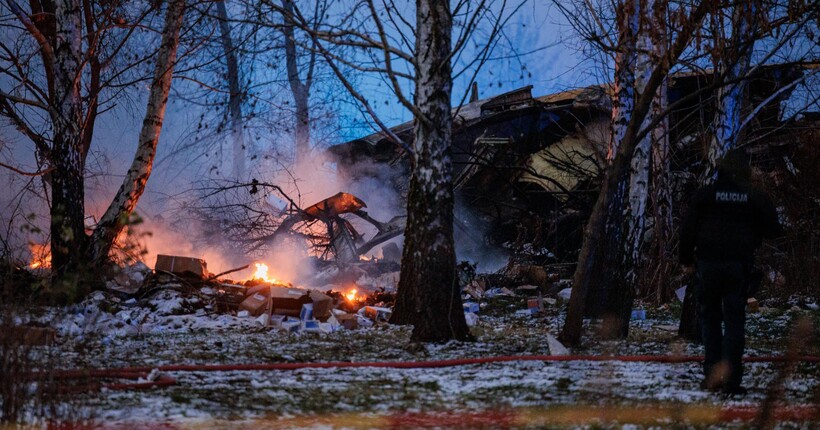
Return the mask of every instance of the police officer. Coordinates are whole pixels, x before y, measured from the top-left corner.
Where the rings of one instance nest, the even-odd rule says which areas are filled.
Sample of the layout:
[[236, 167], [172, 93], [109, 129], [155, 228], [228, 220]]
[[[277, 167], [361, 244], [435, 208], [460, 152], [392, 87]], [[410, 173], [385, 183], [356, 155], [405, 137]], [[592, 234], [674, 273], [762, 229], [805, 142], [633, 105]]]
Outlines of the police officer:
[[727, 394], [745, 394], [746, 389], [741, 386], [743, 372], [742, 357], [745, 345], [745, 323], [746, 287], [751, 281], [754, 252], [765, 238], [774, 238], [782, 233], [775, 208], [767, 195], [750, 184], [751, 171], [748, 156], [740, 149], [729, 151], [718, 164], [717, 178], [714, 183], [699, 190], [694, 197], [680, 232], [680, 262], [685, 266], [694, 265], [700, 281], [696, 287], [703, 342], [705, 347], [704, 380], [700, 387], [713, 391], [721, 390]]

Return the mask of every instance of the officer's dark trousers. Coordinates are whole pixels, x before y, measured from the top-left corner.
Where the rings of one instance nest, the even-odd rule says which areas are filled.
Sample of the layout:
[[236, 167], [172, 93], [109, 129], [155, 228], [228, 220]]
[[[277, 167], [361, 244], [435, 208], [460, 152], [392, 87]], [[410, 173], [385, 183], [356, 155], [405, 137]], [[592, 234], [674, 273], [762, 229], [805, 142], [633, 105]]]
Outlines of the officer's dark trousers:
[[[707, 381], [721, 383], [726, 389], [740, 386], [743, 373], [742, 358], [745, 345], [745, 310], [746, 300], [745, 293], [746, 273], [744, 264], [737, 262], [709, 261], [698, 261], [697, 267], [700, 283], [698, 293], [703, 342], [705, 347], [704, 374]], [[723, 375], [711, 375], [722, 361], [728, 374]]]

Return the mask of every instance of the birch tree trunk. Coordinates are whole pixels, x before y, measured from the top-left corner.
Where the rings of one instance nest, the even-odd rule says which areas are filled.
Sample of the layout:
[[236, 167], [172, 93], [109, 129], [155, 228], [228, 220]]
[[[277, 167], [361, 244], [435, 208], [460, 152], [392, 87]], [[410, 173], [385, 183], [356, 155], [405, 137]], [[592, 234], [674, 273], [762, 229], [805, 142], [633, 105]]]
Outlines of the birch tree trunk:
[[613, 87], [611, 125], [611, 133], [607, 156], [607, 161], [611, 164], [622, 140], [635, 102], [635, 63], [637, 59], [636, 40], [640, 17], [639, 0], [626, 0], [620, 2], [617, 13], [618, 25], [618, 40], [619, 48], [616, 54]]
[[128, 171], [118, 192], [94, 231], [92, 257], [93, 261], [105, 261], [117, 237], [127, 224], [128, 220], [144, 190], [151, 173], [157, 146], [161, 132], [179, 44], [179, 35], [185, 8], [185, 0], [171, 0], [168, 5], [160, 48], [157, 55], [154, 75], [150, 89], [146, 112], [139, 138], [138, 147], [131, 166]]
[[[622, 287], [635, 289], [637, 283], [646, 225], [646, 211], [649, 188], [649, 165], [652, 142], [652, 134], [647, 134], [636, 146], [631, 160], [628, 199], [628, 204], [625, 211], [625, 225], [626, 239], [623, 243], [622, 258], [622, 267], [625, 272]], [[652, 0], [647, 0], [646, 8], [641, 21], [641, 28], [637, 36], [637, 50], [635, 72], [635, 92], [640, 95], [645, 92], [647, 83], [655, 64], [651, 56], [653, 42], [650, 38], [649, 22], [646, 16], [652, 11]], [[655, 118], [651, 109], [642, 122], [642, 128], [646, 128]]]
[[230, 120], [232, 151], [232, 176], [238, 180], [244, 179], [246, 174], [246, 149], [244, 141], [242, 108], [241, 104], [243, 99], [240, 81], [238, 62], [228, 19], [227, 11], [224, 0], [216, 2], [216, 10], [220, 28], [220, 36], [224, 52], [227, 69], [226, 77], [229, 89], [229, 101], [228, 105]]
[[[295, 121], [294, 125], [295, 151], [296, 163], [304, 159], [310, 152], [310, 125], [309, 96], [311, 81], [310, 72], [303, 83], [299, 73], [295, 37], [294, 24], [289, 16], [285, 16], [285, 24], [282, 30], [285, 36], [285, 49], [288, 80], [294, 98], [295, 108]], [[291, 0], [282, 0], [283, 7], [288, 14], [292, 15], [294, 11], [294, 6]], [[315, 54], [311, 54], [311, 63], [308, 68], [312, 71]]]
[[[657, 122], [636, 147], [631, 163], [629, 194], [629, 204], [626, 210], [626, 224], [627, 238], [624, 244], [622, 266], [626, 271], [622, 288], [631, 288], [636, 291], [642, 286], [649, 286], [652, 279], [658, 279], [649, 270], [667, 262], [667, 254], [655, 248], [666, 249], [671, 231], [671, 200], [669, 176], [668, 117], [660, 118], [667, 106], [667, 79], [664, 80], [654, 94], [650, 110], [643, 122], [642, 130]], [[641, 29], [638, 36], [638, 58], [636, 64], [636, 94], [646, 93], [646, 85], [653, 69], [659, 65], [667, 48], [666, 28], [667, 12], [666, 1], [642, 0]], [[644, 258], [648, 219], [653, 218], [652, 255], [659, 258]]]
[[748, 74], [755, 41], [754, 34], [756, 28], [755, 16], [759, 8], [758, 0], [736, 2], [732, 10], [731, 36], [729, 42], [717, 60], [716, 73], [726, 84], [720, 87], [717, 92], [717, 103], [712, 136], [707, 155], [707, 168], [703, 181], [711, 181], [715, 177], [717, 161], [723, 157], [728, 151], [736, 146], [741, 135], [742, 110], [746, 103], [748, 82], [744, 77]]
[[416, 0], [416, 34], [415, 57], [416, 78], [415, 105], [420, 114], [414, 124], [413, 167], [407, 205], [408, 216], [396, 305], [390, 323], [414, 325], [412, 339], [416, 341], [444, 341], [452, 339], [466, 340], [470, 338], [463, 311], [456, 271], [455, 250], [453, 238], [453, 196], [450, 148], [452, 123], [451, 107], [452, 78], [450, 65], [452, 17], [448, 2], [433, 0]]
[[584, 232], [584, 241], [573, 280], [572, 292], [566, 321], [560, 337], [568, 344], [577, 344], [581, 337], [585, 298], [595, 275], [600, 276], [600, 272], [617, 267], [612, 262], [611, 252], [604, 252], [614, 249], [619, 249], [618, 244], [613, 238], [618, 233], [623, 221], [622, 209], [626, 196], [626, 186], [629, 176], [630, 162], [636, 146], [640, 127], [651, 106], [652, 97], [666, 77], [672, 64], [676, 62], [690, 41], [696, 29], [700, 24], [709, 7], [708, 1], [697, 4], [688, 16], [682, 20], [682, 25], [675, 40], [658, 66], [654, 68], [647, 82], [644, 93], [637, 98], [620, 144], [610, 167], [607, 171], [599, 194]]
[[51, 176], [52, 195], [51, 208], [51, 240], [53, 281], [56, 291], [70, 292], [76, 286], [85, 269], [83, 255], [88, 246], [84, 225], [84, 162], [81, 124], [83, 124], [81, 89], [82, 59], [82, 31], [83, 27], [81, 1], [77, 0], [56, 0], [54, 6], [55, 36], [53, 42], [53, 92], [50, 92], [51, 120], [53, 128], [53, 140], [50, 157], [53, 169]]
[[[627, 0], [618, 4], [618, 39], [619, 49], [615, 59], [614, 86], [611, 131], [609, 147], [607, 158], [611, 166], [623, 140], [634, 108], [635, 98], [635, 77], [636, 43], [640, 16], [638, 0]], [[584, 248], [579, 258], [579, 266], [584, 258], [596, 261], [595, 267], [590, 267], [585, 275], [588, 288], [581, 291], [574, 288], [569, 305], [574, 318], [578, 311], [578, 317], [582, 318], [585, 311], [596, 314], [602, 311], [607, 305], [609, 289], [613, 275], [610, 270], [604, 270], [598, 263], [605, 264], [604, 258], [612, 257], [621, 246], [622, 226], [613, 224], [607, 226], [608, 245], [600, 242], [586, 248], [587, 255], [584, 257]], [[617, 185], [617, 201], [613, 207], [606, 210], [621, 210], [628, 185], [627, 181]], [[618, 259], [610, 258], [610, 263], [616, 263]]]

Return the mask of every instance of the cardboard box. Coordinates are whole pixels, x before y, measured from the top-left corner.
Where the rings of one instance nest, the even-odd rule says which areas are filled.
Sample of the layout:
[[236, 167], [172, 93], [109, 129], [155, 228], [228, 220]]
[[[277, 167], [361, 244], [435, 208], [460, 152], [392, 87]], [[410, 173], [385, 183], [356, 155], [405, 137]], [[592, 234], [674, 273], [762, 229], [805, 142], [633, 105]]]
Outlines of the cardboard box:
[[359, 328], [358, 320], [358, 315], [354, 314], [340, 314], [335, 317], [338, 321], [341, 327], [343, 327], [348, 330], [354, 330]]
[[308, 294], [313, 305], [313, 314], [315, 318], [323, 322], [325, 321], [331, 316], [333, 308], [333, 299], [325, 294], [318, 291], [313, 290]]
[[247, 298], [240, 303], [239, 307], [240, 311], [246, 311], [253, 316], [258, 316], [267, 310], [269, 301], [268, 293], [263, 292], [258, 292], [248, 296]]
[[167, 272], [182, 276], [193, 276], [201, 278], [208, 278], [210, 274], [207, 269], [207, 263], [202, 259], [191, 257], [174, 256], [164, 255], [157, 255], [155, 270]]
[[381, 321], [385, 322], [388, 321], [392, 313], [392, 310], [388, 308], [371, 306], [366, 306], [364, 309], [365, 316], [369, 319], [377, 322]]
[[306, 290], [283, 287], [270, 287], [271, 298], [273, 313], [288, 316], [299, 317], [303, 305], [312, 302]]
[[321, 330], [319, 321], [315, 320], [316, 319], [312, 319], [310, 320], [304, 320], [301, 322], [302, 326], [302, 329], [307, 332], [320, 332]]
[[544, 311], [543, 299], [539, 297], [532, 297], [528, 299], [528, 309], [530, 314], [534, 314], [539, 313]]

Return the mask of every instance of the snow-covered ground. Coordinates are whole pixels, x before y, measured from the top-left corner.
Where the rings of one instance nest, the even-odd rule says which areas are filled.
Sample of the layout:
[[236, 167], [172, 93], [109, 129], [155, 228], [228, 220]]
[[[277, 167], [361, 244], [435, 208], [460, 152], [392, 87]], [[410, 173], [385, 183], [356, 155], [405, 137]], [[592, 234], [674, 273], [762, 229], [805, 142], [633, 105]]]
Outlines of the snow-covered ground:
[[[446, 426], [474, 427], [483, 423], [495, 427], [526, 426], [536, 422], [549, 427], [556, 408], [571, 416], [577, 410], [578, 420], [585, 423], [584, 414], [610, 406], [638, 412], [658, 407], [667, 412], [702, 406], [708, 408], [760, 405], [780, 366], [772, 363], [746, 363], [745, 385], [751, 389], [745, 397], [728, 398], [699, 390], [701, 372], [699, 363], [680, 364], [576, 361], [562, 362], [516, 361], [429, 369], [342, 368], [275, 371], [169, 372], [176, 385], [140, 391], [101, 391], [72, 396], [64, 407], [98, 425], [124, 427], [158, 425], [241, 428], [258, 424], [268, 427], [346, 427], [363, 428], [393, 426], [414, 412], [436, 421], [436, 414], [457, 414], [441, 421]], [[102, 368], [180, 364], [226, 364], [304, 362], [416, 361], [508, 355], [549, 355], [548, 334], [556, 335], [563, 321], [560, 302], [541, 315], [525, 315], [526, 299], [499, 297], [483, 308], [474, 331], [476, 342], [436, 344], [410, 344], [408, 328], [385, 325], [327, 334], [286, 332], [259, 326], [253, 318], [209, 313], [202, 309], [188, 314], [196, 299], [166, 290], [141, 305], [131, 302], [113, 306], [101, 292], [69, 310], [49, 310], [34, 319], [51, 322], [60, 332], [58, 343], [51, 351], [62, 368]], [[571, 353], [621, 355], [644, 354], [702, 355], [702, 348], [676, 339], [674, 313], [667, 309], [649, 309], [647, 320], [633, 321], [629, 340], [602, 343], [590, 336]], [[807, 315], [819, 326], [820, 313], [808, 307], [784, 310], [768, 309], [749, 315], [747, 355], [782, 354], [788, 328], [798, 316]], [[812, 405], [820, 394], [820, 371], [818, 364], [801, 364], [786, 383], [783, 400], [786, 405]], [[502, 421], [510, 416], [482, 418], [485, 412], [516, 414], [513, 421]], [[820, 347], [813, 343], [804, 353], [819, 354]], [[786, 425], [809, 429], [815, 422]], [[414, 422], [408, 427], [427, 426], [429, 422]], [[687, 415], [690, 425], [703, 424]], [[649, 423], [662, 426], [671, 422], [661, 420]]]

